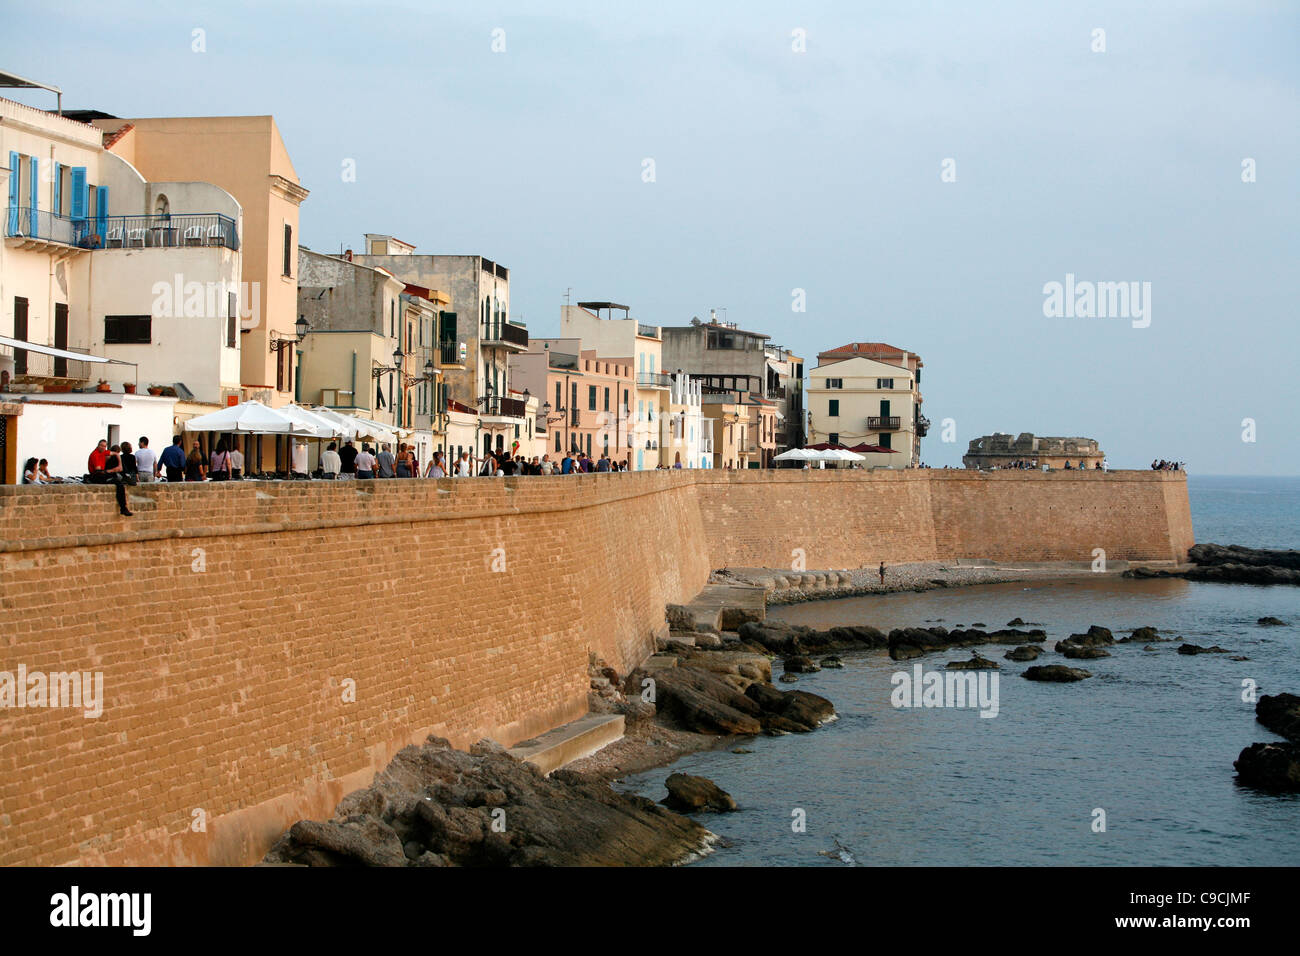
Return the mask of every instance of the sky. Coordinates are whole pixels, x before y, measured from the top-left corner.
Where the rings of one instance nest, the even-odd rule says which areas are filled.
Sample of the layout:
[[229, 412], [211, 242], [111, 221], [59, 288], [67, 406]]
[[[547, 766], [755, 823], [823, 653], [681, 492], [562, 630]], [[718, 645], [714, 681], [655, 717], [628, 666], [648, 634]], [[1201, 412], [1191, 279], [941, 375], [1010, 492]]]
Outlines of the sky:
[[[511, 268], [511, 312], [536, 336], [557, 335], [563, 301], [617, 300], [645, 323], [680, 326], [710, 310], [805, 357], [853, 341], [885, 342], [922, 356], [924, 413], [933, 424], [921, 456], [931, 466], [958, 465], [969, 440], [995, 431], [1098, 438], [1113, 467], [1145, 467], [1155, 458], [1182, 459], [1193, 473], [1300, 475], [1300, 333], [1296, 326], [1300, 249], [1300, 4], [1250, 2], [807, 2], [377, 3], [18, 3], [0, 0], [0, 68], [63, 88], [65, 109], [91, 108], [122, 116], [273, 114], [309, 196], [300, 213], [302, 243], [321, 252], [361, 247], [363, 232], [392, 234], [431, 254], [480, 254]], [[1050, 316], [1050, 283], [1091, 283], [1138, 283], [1128, 312], [1116, 316], [1080, 300]], [[6, 89], [0, 95], [52, 108], [51, 95]]]

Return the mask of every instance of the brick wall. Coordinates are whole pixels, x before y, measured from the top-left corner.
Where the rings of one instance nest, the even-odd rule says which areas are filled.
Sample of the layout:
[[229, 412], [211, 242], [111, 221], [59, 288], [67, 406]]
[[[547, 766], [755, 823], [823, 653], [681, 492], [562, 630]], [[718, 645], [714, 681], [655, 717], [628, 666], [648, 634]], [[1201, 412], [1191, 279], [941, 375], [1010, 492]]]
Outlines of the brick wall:
[[109, 487], [0, 487], [0, 671], [103, 671], [104, 715], [88, 720], [76, 709], [0, 709], [0, 863], [243, 863], [255, 860], [291, 820], [327, 816], [344, 793], [363, 785], [403, 746], [434, 732], [464, 746], [485, 735], [510, 745], [585, 713], [587, 654], [594, 651], [625, 672], [649, 652], [666, 603], [690, 599], [715, 566], [790, 566], [792, 549], [805, 548], [808, 569], [963, 556], [1086, 560], [1097, 546], [1115, 558], [1181, 558], [1192, 541], [1184, 481], [1167, 473], [969, 475], [959, 472], [701, 472], [695, 471], [532, 479], [350, 483], [234, 483], [132, 488], [134, 519], [118, 518]]

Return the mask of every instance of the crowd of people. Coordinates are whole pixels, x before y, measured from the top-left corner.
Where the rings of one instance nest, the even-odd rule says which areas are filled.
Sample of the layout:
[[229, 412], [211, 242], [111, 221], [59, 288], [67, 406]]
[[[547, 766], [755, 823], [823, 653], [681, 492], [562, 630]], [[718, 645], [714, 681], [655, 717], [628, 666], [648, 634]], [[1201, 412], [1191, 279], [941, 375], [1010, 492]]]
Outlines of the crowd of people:
[[1161, 459], [1153, 460], [1151, 466], [1151, 470], [1166, 471], [1181, 471], [1185, 470], [1185, 462], [1179, 461], [1172, 461]]

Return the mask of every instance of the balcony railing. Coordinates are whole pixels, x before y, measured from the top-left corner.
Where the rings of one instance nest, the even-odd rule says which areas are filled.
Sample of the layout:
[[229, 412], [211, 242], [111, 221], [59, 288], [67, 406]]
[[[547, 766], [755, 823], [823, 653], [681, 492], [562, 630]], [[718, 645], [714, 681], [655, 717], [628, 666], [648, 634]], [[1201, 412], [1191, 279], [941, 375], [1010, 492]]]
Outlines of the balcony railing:
[[930, 426], [930, 421], [924, 416], [922, 415], [917, 417], [915, 424], [916, 431], [919, 437], [926, 437]]
[[166, 216], [110, 216], [76, 219], [26, 207], [9, 206], [5, 218], [5, 236], [15, 238], [39, 239], [82, 248], [165, 248], [218, 246], [238, 250], [239, 242], [235, 220], [220, 214], [170, 215]]
[[463, 360], [460, 356], [458, 343], [455, 341], [446, 341], [439, 344], [439, 360], [441, 365], [452, 365], [463, 364]]
[[671, 376], [665, 373], [653, 373], [639, 372], [637, 375], [637, 387], [670, 387], [672, 383]]
[[639, 335], [645, 337], [660, 338], [660, 332], [658, 327], [644, 324], [638, 322], [637, 330]]
[[867, 428], [870, 430], [898, 430], [901, 426], [901, 418], [897, 416], [879, 417], [881, 416], [871, 416], [867, 418]]
[[787, 393], [785, 386], [774, 386], [766, 389], [765, 398], [772, 400], [780, 400], [785, 398]]
[[481, 330], [481, 338], [484, 344], [504, 343], [527, 348], [529, 339], [526, 327], [506, 321], [493, 320], [482, 323]]
[[[89, 381], [92, 363], [52, 356], [23, 349], [0, 346], [0, 354], [15, 359], [14, 380], [16, 384], [21, 384], [48, 379], [64, 379], [72, 381]], [[65, 351], [83, 353], [88, 353], [88, 349], [80, 347], [61, 347]]]
[[523, 417], [526, 413], [526, 403], [522, 400], [499, 396], [491, 396], [483, 405], [483, 415], [501, 417]]

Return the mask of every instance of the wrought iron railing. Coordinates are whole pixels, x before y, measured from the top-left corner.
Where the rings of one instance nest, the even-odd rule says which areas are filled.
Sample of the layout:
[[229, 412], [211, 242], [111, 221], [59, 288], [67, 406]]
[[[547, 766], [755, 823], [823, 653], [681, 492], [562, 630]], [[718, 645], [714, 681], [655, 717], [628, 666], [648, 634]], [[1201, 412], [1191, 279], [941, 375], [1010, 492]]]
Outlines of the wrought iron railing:
[[869, 430], [898, 430], [901, 426], [901, 418], [898, 416], [869, 416], [867, 419], [867, 426]]
[[526, 403], [521, 400], [499, 396], [490, 396], [483, 405], [483, 415], [506, 417], [523, 417], [526, 413]]
[[220, 214], [207, 214], [152, 216], [107, 216], [87, 218], [74, 218], [28, 207], [9, 206], [5, 218], [6, 237], [40, 239], [88, 249], [131, 248], [223, 247], [236, 250], [240, 247], [235, 220]]
[[462, 360], [459, 353], [459, 344], [455, 341], [445, 341], [440, 343], [439, 348], [439, 357], [441, 365], [450, 365], [461, 364]]
[[508, 321], [494, 320], [483, 322], [481, 337], [484, 343], [498, 343], [502, 342], [523, 347], [528, 347], [528, 333], [526, 327]]
[[671, 376], [664, 373], [654, 373], [638, 372], [637, 377], [637, 387], [652, 387], [657, 386], [670, 387], [672, 383]]

